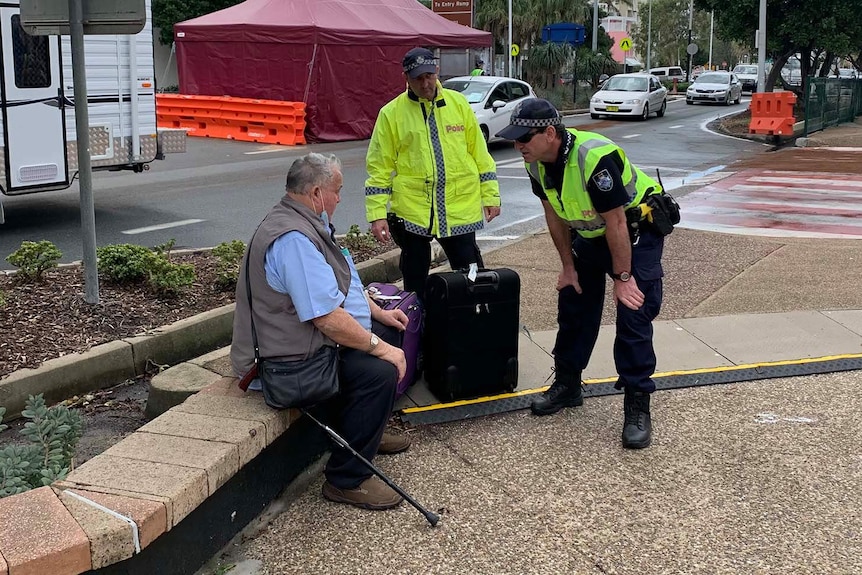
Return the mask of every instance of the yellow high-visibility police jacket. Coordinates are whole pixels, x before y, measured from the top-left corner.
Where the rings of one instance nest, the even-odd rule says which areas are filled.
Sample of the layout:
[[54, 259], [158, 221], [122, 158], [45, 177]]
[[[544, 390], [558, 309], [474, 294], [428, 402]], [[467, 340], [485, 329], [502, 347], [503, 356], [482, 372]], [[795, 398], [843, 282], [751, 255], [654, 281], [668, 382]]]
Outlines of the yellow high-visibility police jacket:
[[662, 188], [658, 183], [638, 168], [630, 163], [622, 149], [606, 137], [596, 133], [581, 131], [569, 130], [576, 137], [564, 169], [562, 191], [545, 189], [545, 166], [540, 162], [525, 164], [528, 171], [536, 181], [540, 183], [545, 191], [548, 201], [555, 213], [580, 235], [587, 238], [599, 237], [605, 234], [606, 226], [604, 218], [597, 213], [587, 190], [587, 182], [601, 159], [611, 154], [617, 154], [623, 163], [621, 171], [622, 182], [629, 196], [629, 201], [624, 207], [624, 210], [642, 203], [647, 195], [662, 193]]
[[495, 163], [488, 150], [474, 113], [462, 94], [445, 88], [438, 82], [434, 102], [419, 98], [409, 90], [387, 103], [380, 111], [367, 152], [366, 163], [369, 176], [365, 185], [366, 216], [369, 222], [386, 218], [387, 204], [391, 204], [391, 211], [404, 220], [406, 231], [426, 236], [449, 237], [477, 231], [484, 227], [484, 206], [501, 206]]

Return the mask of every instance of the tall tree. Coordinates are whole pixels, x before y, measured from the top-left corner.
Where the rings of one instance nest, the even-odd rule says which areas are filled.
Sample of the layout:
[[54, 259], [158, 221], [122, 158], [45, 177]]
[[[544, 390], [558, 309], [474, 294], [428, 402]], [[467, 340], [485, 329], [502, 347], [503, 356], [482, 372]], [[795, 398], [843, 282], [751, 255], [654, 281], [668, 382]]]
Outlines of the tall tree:
[[152, 12], [153, 24], [160, 29], [159, 39], [162, 44], [169, 45], [173, 42], [173, 28], [174, 24], [226, 8], [240, 3], [245, 0], [152, 0]]

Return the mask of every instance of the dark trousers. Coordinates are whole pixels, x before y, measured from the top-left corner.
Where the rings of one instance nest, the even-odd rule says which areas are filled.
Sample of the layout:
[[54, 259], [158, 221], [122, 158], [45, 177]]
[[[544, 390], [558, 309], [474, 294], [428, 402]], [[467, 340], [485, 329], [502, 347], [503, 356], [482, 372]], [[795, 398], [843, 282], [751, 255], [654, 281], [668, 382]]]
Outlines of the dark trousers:
[[[399, 239], [401, 248], [400, 267], [404, 282], [404, 290], [416, 292], [422, 299], [424, 293], [424, 288], [431, 262], [431, 237], [405, 231]], [[446, 254], [450, 264], [453, 270], [468, 268], [471, 263], [477, 263], [479, 267], [484, 267], [480, 251], [476, 242], [475, 233], [470, 233], [437, 239]]]
[[[650, 393], [656, 389], [652, 377], [655, 370], [656, 358], [653, 346], [653, 321], [660, 311], [662, 299], [662, 267], [663, 237], [644, 230], [636, 246], [632, 247], [632, 273], [646, 300], [639, 310], [633, 310], [617, 302], [616, 319], [616, 336], [614, 344], [614, 360], [619, 377], [616, 386], [617, 390], [626, 387]], [[613, 271], [610, 252], [605, 238], [587, 239], [577, 236], [573, 242], [575, 264], [582, 293], [578, 294], [570, 285], [558, 293], [558, 320], [559, 328], [554, 349], [556, 369], [561, 373], [578, 374], [587, 367], [598, 336], [604, 304], [606, 275]]]
[[[393, 408], [397, 379], [397, 369], [390, 363], [356, 349], [341, 347], [340, 352], [340, 393], [328, 406], [330, 424], [348, 443], [368, 460], [373, 460]], [[325, 472], [326, 479], [333, 485], [342, 489], [353, 489], [372, 475], [371, 471], [347, 450], [334, 445]], [[376, 323], [372, 330], [387, 341], [389, 334], [381, 333], [389, 329]]]

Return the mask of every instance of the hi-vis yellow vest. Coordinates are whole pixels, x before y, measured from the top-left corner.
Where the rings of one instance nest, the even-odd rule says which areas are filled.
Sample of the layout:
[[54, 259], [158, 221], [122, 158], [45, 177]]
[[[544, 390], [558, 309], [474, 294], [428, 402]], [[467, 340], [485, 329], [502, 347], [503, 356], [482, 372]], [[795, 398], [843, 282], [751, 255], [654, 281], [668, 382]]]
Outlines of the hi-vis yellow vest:
[[592, 238], [604, 235], [606, 230], [605, 221], [596, 211], [587, 191], [587, 179], [593, 172], [601, 159], [612, 154], [618, 154], [624, 164], [621, 173], [624, 186], [629, 196], [629, 202], [625, 205], [625, 209], [641, 204], [647, 195], [662, 193], [662, 188], [658, 183], [628, 161], [624, 151], [610, 140], [600, 134], [582, 131], [568, 130], [576, 136], [564, 172], [562, 190], [547, 189], [544, 184], [545, 168], [541, 161], [527, 164], [528, 171], [542, 186], [545, 191], [548, 201], [558, 216], [564, 220], [583, 237]]

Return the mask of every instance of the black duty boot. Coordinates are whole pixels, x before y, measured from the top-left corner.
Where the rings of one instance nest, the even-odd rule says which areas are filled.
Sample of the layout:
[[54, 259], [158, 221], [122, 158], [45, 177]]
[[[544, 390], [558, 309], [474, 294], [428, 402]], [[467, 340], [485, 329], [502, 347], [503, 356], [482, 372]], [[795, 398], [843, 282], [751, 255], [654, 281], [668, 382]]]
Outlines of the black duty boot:
[[623, 448], [638, 449], [649, 447], [651, 441], [650, 394], [625, 388], [624, 408], [625, 416], [622, 437]]
[[574, 407], [583, 405], [583, 398], [580, 377], [580, 375], [563, 375], [558, 373], [552, 386], [538, 399], [532, 402], [531, 407], [533, 414], [541, 416], [553, 414], [566, 407]]

